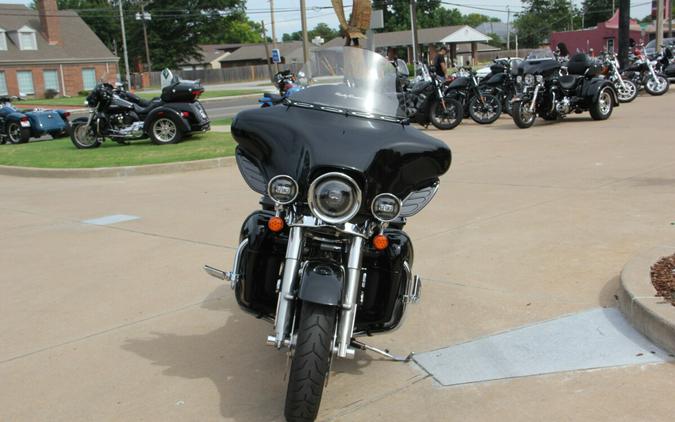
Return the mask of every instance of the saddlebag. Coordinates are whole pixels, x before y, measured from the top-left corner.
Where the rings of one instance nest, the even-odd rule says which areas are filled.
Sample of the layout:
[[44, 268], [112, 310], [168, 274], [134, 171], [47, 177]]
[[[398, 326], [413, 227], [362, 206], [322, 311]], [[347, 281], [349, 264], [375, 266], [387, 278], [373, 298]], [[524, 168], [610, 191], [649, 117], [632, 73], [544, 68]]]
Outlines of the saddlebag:
[[168, 86], [162, 89], [161, 99], [165, 102], [191, 102], [196, 100], [204, 91], [204, 89], [199, 81], [180, 81], [179, 82], [175, 82]]

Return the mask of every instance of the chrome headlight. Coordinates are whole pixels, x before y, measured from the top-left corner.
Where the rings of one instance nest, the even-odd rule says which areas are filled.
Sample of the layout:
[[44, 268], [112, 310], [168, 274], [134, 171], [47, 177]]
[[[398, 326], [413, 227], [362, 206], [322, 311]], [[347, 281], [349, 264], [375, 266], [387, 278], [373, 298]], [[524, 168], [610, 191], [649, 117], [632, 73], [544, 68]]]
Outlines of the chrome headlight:
[[297, 184], [294, 179], [289, 176], [284, 175], [280, 175], [271, 179], [268, 185], [267, 193], [274, 202], [280, 205], [286, 205], [292, 203], [297, 197], [299, 189]]
[[531, 74], [526, 74], [524, 78], [524, 81], [526, 85], [530, 85], [534, 84], [534, 80], [535, 80], [534, 76]]
[[377, 195], [372, 202], [371, 207], [371, 212], [376, 218], [382, 222], [388, 222], [397, 218], [401, 211], [401, 202], [395, 195], [388, 193], [382, 193], [384, 194]]
[[327, 223], [334, 224], [339, 224], [347, 222], [357, 214], [361, 206], [361, 191], [357, 183], [351, 178], [343, 173], [331, 172], [323, 175], [315, 179], [310, 185], [308, 195], [308, 203], [313, 214], [318, 218]]
[[543, 81], [543, 75], [536, 75], [536, 82], [538, 83], [542, 83]]

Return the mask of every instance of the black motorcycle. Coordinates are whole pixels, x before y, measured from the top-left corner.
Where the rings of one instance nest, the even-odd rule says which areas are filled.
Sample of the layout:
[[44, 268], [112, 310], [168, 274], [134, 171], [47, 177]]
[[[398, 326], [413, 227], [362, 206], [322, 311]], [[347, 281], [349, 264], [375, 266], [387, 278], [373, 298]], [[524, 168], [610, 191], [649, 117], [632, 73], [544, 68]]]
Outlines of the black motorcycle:
[[515, 95], [517, 91], [516, 79], [519, 65], [521, 61], [520, 59], [495, 59], [493, 64], [490, 67], [490, 71], [479, 83], [479, 88], [482, 92], [496, 96], [500, 101], [502, 107], [502, 111], [511, 115], [511, 109], [512, 99]]
[[667, 76], [657, 70], [657, 61], [653, 61], [648, 58], [645, 51], [644, 46], [638, 46], [633, 51], [631, 55], [632, 62], [625, 70], [622, 74], [623, 79], [628, 79], [634, 82], [638, 88], [643, 88], [649, 95], [658, 96], [665, 94], [669, 89], [669, 81]]
[[413, 249], [411, 240], [403, 230], [407, 219], [426, 206], [437, 191], [440, 177], [450, 166], [451, 154], [447, 145], [406, 124], [407, 118], [401, 111], [396, 92], [395, 70], [383, 57], [368, 50], [350, 47], [319, 49], [310, 64], [312, 76], [344, 76], [341, 84], [308, 87], [276, 107], [242, 111], [235, 117], [231, 129], [237, 143], [236, 160], [242, 176], [251, 189], [262, 195], [262, 209], [254, 212], [245, 220], [241, 229], [232, 272], [225, 272], [206, 265], [205, 270], [217, 278], [229, 280], [239, 306], [245, 311], [273, 323], [272, 334], [266, 338], [267, 345], [288, 351], [290, 365], [284, 414], [288, 421], [310, 421], [315, 420], [333, 358], [354, 358], [356, 350], [369, 350], [394, 360], [407, 361], [410, 357], [401, 358], [358, 341], [355, 337], [391, 331], [400, 325], [408, 305], [420, 299], [421, 280], [413, 272]]
[[162, 90], [161, 96], [148, 101], [126, 91], [119, 85], [114, 87], [108, 83], [99, 83], [85, 99], [90, 109], [89, 117], [75, 119], [72, 124], [71, 139], [74, 145], [80, 149], [97, 148], [107, 137], [119, 143], [150, 137], [153, 143], [160, 145], [177, 143], [184, 137], [193, 132], [206, 131], [210, 129], [210, 121], [198, 98], [204, 91], [199, 81], [183, 81], [168, 73], [169, 82]]
[[585, 54], [577, 54], [569, 59], [565, 72], [561, 72], [561, 63], [553, 57], [551, 52], [551, 58], [538, 58], [526, 61], [520, 66], [517, 81], [521, 87], [521, 91], [513, 100], [513, 120], [519, 128], [528, 128], [533, 125], [538, 115], [545, 120], [556, 120], [564, 117], [570, 113], [581, 113], [589, 110], [593, 120], [604, 120], [610, 117], [614, 107], [619, 106], [618, 95], [613, 83], [606, 79], [599, 77], [600, 67]]
[[620, 66], [616, 54], [608, 52], [603, 52], [598, 58], [598, 62], [601, 66], [601, 74], [607, 79], [613, 83], [618, 95], [619, 103], [627, 103], [632, 101], [638, 96], [638, 88], [635, 83], [631, 80], [623, 78], [620, 71]]
[[447, 87], [445, 93], [445, 97], [458, 100], [462, 105], [464, 112], [464, 117], [469, 116], [476, 122], [480, 124], [490, 124], [497, 120], [502, 112], [501, 100], [497, 96], [482, 90], [474, 72], [469, 68], [461, 68], [459, 74], [461, 75], [453, 80]]
[[426, 127], [430, 124], [441, 130], [447, 130], [455, 128], [463, 120], [462, 104], [457, 100], [443, 94], [443, 83], [430, 72], [426, 64], [419, 63], [417, 67], [418, 74], [411, 84], [407, 81], [407, 77], [403, 78], [399, 74], [399, 87], [402, 92], [401, 99], [406, 114], [412, 123], [417, 123]]
[[675, 78], [675, 61], [673, 51], [675, 47], [671, 47], [663, 46], [661, 52], [656, 56], [654, 60], [656, 61], [655, 70], [658, 73], [665, 75], [668, 79]]

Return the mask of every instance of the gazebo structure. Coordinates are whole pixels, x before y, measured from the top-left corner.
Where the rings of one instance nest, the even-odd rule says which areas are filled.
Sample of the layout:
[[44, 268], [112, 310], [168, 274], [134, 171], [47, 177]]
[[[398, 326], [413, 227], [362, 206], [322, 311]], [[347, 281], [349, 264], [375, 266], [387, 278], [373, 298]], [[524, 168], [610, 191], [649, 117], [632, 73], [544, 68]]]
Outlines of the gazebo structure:
[[[490, 37], [466, 25], [460, 25], [421, 29], [418, 30], [418, 40], [421, 45], [447, 46], [450, 59], [454, 62], [457, 56], [458, 50], [458, 45], [470, 45], [470, 52], [473, 63], [477, 61], [477, 53], [481, 50], [495, 50], [490, 46], [483, 44], [490, 40]], [[388, 32], [378, 33], [374, 34], [374, 48], [402, 47], [407, 48], [407, 53], [408, 61], [412, 63], [412, 33], [409, 29], [404, 31]], [[336, 38], [323, 46], [328, 47], [332, 47], [344, 45], [344, 40], [340, 38]]]

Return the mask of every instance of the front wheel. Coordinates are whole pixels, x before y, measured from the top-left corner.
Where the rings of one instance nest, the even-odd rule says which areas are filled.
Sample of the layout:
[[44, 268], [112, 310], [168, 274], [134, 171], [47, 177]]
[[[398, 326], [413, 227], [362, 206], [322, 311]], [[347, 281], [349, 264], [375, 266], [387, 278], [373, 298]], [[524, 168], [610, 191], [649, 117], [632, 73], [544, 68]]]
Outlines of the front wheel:
[[85, 122], [74, 122], [71, 127], [71, 140], [75, 147], [79, 149], [90, 149], [99, 147], [102, 142], [101, 138], [97, 137], [92, 128]]
[[315, 304], [310, 302], [303, 302], [297, 336], [297, 341], [292, 358], [284, 414], [288, 422], [308, 422], [316, 419], [320, 405], [323, 390], [330, 366], [331, 352], [336, 320], [336, 307]]
[[593, 120], [604, 120], [608, 119], [611, 115], [613, 110], [613, 99], [611, 94], [608, 88], [603, 88], [599, 94], [597, 99], [595, 103], [593, 103], [590, 109], [590, 113]]
[[7, 126], [6, 132], [7, 142], [13, 144], [20, 144], [28, 142], [30, 138], [30, 129], [28, 128], [21, 127], [18, 122], [9, 122]]
[[656, 75], [656, 79], [650, 76], [648, 78], [645, 84], [645, 91], [651, 95], [655, 96], [659, 96], [665, 94], [669, 89], [669, 79], [660, 73]]
[[183, 134], [178, 122], [178, 117], [167, 115], [165, 115], [154, 120], [150, 125], [148, 132], [153, 143], [158, 145], [173, 144], [177, 143], [182, 139]]
[[444, 130], [449, 130], [454, 128], [460, 124], [463, 118], [463, 109], [461, 101], [447, 97], [442, 100], [440, 98], [434, 102], [431, 107], [431, 112], [430, 121], [437, 129]]
[[515, 123], [518, 127], [522, 129], [529, 128], [533, 125], [536, 119], [536, 110], [530, 110], [531, 105], [531, 101], [517, 101], [512, 104], [512, 117]]
[[483, 95], [473, 97], [469, 103], [469, 115], [474, 121], [480, 124], [490, 124], [497, 120], [501, 114], [502, 108], [500, 101], [496, 96], [489, 94], [481, 94]]
[[634, 82], [630, 80], [623, 80], [623, 88], [620, 82], [617, 82], [615, 85], [618, 95], [618, 99], [620, 103], [628, 103], [633, 101], [637, 97], [638, 93], [638, 88]]

